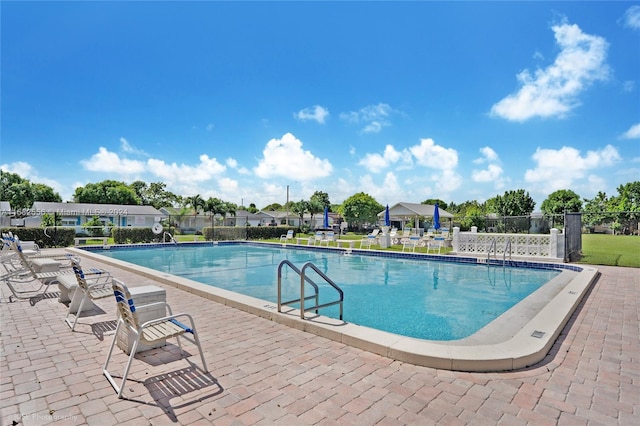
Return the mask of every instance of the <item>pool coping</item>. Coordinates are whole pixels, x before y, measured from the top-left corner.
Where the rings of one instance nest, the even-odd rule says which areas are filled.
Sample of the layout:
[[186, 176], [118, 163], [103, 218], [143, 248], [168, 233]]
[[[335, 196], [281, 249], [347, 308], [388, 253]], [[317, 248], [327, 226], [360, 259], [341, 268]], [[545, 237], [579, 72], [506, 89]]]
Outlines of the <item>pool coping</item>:
[[[300, 319], [300, 311], [286, 306], [278, 313], [276, 304], [194, 281], [116, 259], [106, 257], [86, 249], [66, 248], [67, 251], [91, 258], [102, 263], [109, 264], [155, 280], [159, 282], [205, 298], [299, 330], [309, 332], [351, 346], [400, 361], [422, 366], [459, 371], [480, 372], [516, 370], [529, 367], [543, 360], [548, 353], [582, 299], [600, 274], [595, 267], [524, 261], [531, 267], [566, 269], [576, 272], [575, 277], [569, 282], [516, 333], [501, 342], [485, 344], [422, 340], [398, 335], [318, 315], [307, 313], [305, 319]], [[421, 254], [413, 254], [403, 257], [437, 259], [445, 256]], [[479, 263], [477, 258], [455, 257], [465, 263]], [[362, 250], [362, 254], [371, 254], [370, 250]], [[342, 252], [346, 249], [328, 249]], [[355, 255], [361, 250], [352, 250]], [[298, 248], [312, 248], [304, 245]], [[322, 251], [328, 248], [315, 248]]]

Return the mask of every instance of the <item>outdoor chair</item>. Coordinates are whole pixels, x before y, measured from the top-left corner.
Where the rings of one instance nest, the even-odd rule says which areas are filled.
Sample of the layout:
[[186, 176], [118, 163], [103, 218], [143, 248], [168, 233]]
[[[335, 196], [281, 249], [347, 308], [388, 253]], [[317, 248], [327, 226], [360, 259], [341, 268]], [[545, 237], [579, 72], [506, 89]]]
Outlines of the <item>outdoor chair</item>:
[[438, 250], [438, 254], [440, 254], [441, 250], [444, 246], [445, 237], [434, 237], [433, 239], [427, 242], [427, 253], [429, 253], [433, 248], [433, 250], [437, 249]]
[[416, 246], [417, 248], [421, 241], [421, 237], [418, 235], [411, 235], [411, 236], [403, 241], [403, 246], [402, 251], [404, 252], [406, 248], [411, 248], [413, 253], [414, 251], [415, 253]]
[[[182, 349], [179, 336], [183, 336], [188, 340], [196, 345], [199, 351], [204, 372], [208, 372], [204, 356], [192, 316], [185, 313], [172, 315], [169, 305], [165, 302], [159, 302], [147, 305], [145, 307], [164, 305], [169, 315], [140, 324], [134, 301], [126, 285], [117, 279], [112, 279], [112, 289], [117, 303], [118, 317], [115, 334], [104, 365], [103, 373], [117, 393], [118, 398], [121, 398], [130, 368], [140, 342], [148, 344], [152, 344], [176, 336], [181, 353]], [[119, 386], [107, 369], [121, 328], [126, 328], [130, 334], [134, 336], [134, 340], [128, 360]], [[178, 318], [186, 318], [190, 325], [186, 325], [179, 321]], [[187, 337], [186, 334], [192, 334], [192, 338]]]
[[365, 246], [369, 248], [373, 245], [377, 245], [378, 241], [377, 237], [371, 234], [369, 234], [365, 236], [364, 235], [360, 243], [360, 248], [364, 248]]
[[294, 231], [292, 230], [288, 230], [286, 234], [280, 236], [280, 242], [284, 242], [285, 243], [289, 240], [293, 240], [294, 235]]
[[[70, 326], [72, 331], [75, 331], [75, 328], [86, 302], [109, 297], [114, 293], [111, 286], [112, 282], [112, 277], [109, 272], [100, 273], [102, 272], [95, 273], [88, 279], [77, 261], [73, 261], [73, 268], [78, 284], [70, 303], [65, 322]], [[75, 313], [75, 317], [72, 324], [71, 317], [73, 315], [74, 301], [82, 293], [82, 298]]]

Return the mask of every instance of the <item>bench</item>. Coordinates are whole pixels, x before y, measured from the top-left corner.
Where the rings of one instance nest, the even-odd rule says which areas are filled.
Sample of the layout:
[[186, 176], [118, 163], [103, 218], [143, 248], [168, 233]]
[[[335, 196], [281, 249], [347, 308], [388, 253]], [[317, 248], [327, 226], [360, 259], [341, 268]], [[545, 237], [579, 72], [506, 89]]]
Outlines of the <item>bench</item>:
[[108, 238], [110, 237], [76, 237], [75, 236], [74, 241], [75, 246], [79, 246], [80, 244], [81, 243], [86, 244], [88, 240], [101, 240], [103, 241], [102, 245], [107, 247], [108, 243]]

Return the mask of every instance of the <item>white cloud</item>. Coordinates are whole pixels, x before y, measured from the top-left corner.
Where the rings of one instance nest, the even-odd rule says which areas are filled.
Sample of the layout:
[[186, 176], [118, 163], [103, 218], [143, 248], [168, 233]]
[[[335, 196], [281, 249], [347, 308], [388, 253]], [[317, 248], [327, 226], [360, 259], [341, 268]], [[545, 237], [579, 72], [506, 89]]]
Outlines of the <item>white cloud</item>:
[[141, 161], [122, 158], [117, 154], [109, 151], [103, 147], [99, 147], [98, 153], [94, 154], [87, 160], [81, 160], [80, 163], [86, 170], [96, 172], [114, 173], [125, 176], [140, 173], [146, 170], [145, 163]]
[[640, 5], [634, 5], [630, 7], [625, 11], [624, 20], [624, 26], [634, 29], [640, 29]]
[[457, 166], [458, 160], [458, 155], [456, 150], [451, 148], [446, 148], [440, 145], [436, 145], [432, 138], [422, 139], [420, 145], [415, 145], [409, 148], [410, 153], [415, 157], [418, 164], [430, 168], [442, 170], [453, 169]]
[[499, 181], [502, 175], [503, 170], [500, 166], [493, 164], [489, 164], [486, 170], [472, 170], [472, 180], [475, 182], [494, 182]]
[[9, 173], [18, 174], [21, 178], [31, 180], [34, 176], [33, 167], [29, 163], [21, 161], [17, 161], [19, 162], [14, 162], [10, 164], [4, 164], [0, 165], [0, 169], [4, 171]]
[[207, 123], [206, 130], [208, 131], [212, 131], [214, 129], [215, 125], [213, 123], [209, 123], [208, 125]]
[[120, 138], [121, 147], [122, 151], [129, 154], [133, 154], [147, 156], [149, 155], [144, 151], [134, 147], [123, 137]]
[[225, 162], [227, 166], [233, 169], [237, 168], [238, 166], [238, 161], [232, 158], [228, 158]]
[[195, 166], [173, 163], [169, 164], [157, 159], [149, 159], [147, 163], [148, 167], [148, 172], [163, 179], [168, 185], [181, 183], [202, 182], [209, 180], [225, 172], [226, 167], [218, 162], [215, 158], [210, 158], [205, 153], [199, 156], [200, 163]]
[[578, 149], [570, 147], [563, 147], [559, 150], [538, 148], [531, 158], [537, 163], [536, 168], [525, 171], [525, 181], [532, 185], [533, 189], [547, 194], [560, 189], [568, 189], [576, 186], [575, 182], [582, 180], [590, 174], [592, 170], [613, 165], [621, 161], [621, 156], [613, 146], [609, 145], [598, 151], [588, 151], [583, 157]]
[[331, 174], [333, 168], [329, 160], [315, 157], [310, 151], [306, 151], [302, 149], [302, 142], [290, 133], [286, 133], [281, 139], [271, 139], [266, 145], [263, 151], [263, 156], [259, 161], [258, 166], [254, 168], [254, 172], [258, 177], [265, 178], [270, 178], [278, 176], [290, 178], [299, 181], [311, 180], [328, 176]]
[[640, 123], [637, 123], [633, 125], [622, 135], [623, 140], [624, 139], [640, 139]]
[[362, 133], [377, 133], [381, 131], [383, 127], [387, 127], [391, 125], [389, 118], [390, 114], [394, 112], [388, 104], [380, 103], [376, 105], [370, 105], [360, 109], [360, 110], [340, 114], [340, 118], [345, 121], [358, 125], [363, 124], [364, 126], [361, 130]]
[[370, 154], [366, 154], [364, 158], [357, 164], [364, 166], [369, 171], [373, 173], [378, 173], [384, 169], [401, 160], [402, 160], [406, 163], [411, 163], [411, 158], [410, 153], [406, 150], [398, 151], [391, 145], [387, 145], [382, 155], [377, 153]]
[[294, 117], [302, 121], [308, 121], [310, 120], [315, 121], [321, 124], [324, 124], [326, 119], [329, 115], [328, 109], [318, 105], [317, 105], [303, 109], [296, 113], [294, 113]]
[[577, 25], [564, 24], [552, 26], [560, 51], [553, 64], [545, 69], [537, 69], [533, 75], [527, 70], [522, 71], [517, 77], [522, 86], [517, 93], [509, 95], [492, 106], [491, 114], [512, 121], [523, 121], [536, 117], [563, 117], [580, 104], [578, 95], [594, 82], [600, 80], [607, 80], [609, 73], [609, 68], [606, 63], [608, 44], [604, 38], [583, 33]]
[[480, 148], [481, 157], [477, 158], [472, 161], [477, 164], [481, 164], [487, 162], [498, 162], [499, 160], [497, 153], [491, 148], [487, 146], [487, 147]]

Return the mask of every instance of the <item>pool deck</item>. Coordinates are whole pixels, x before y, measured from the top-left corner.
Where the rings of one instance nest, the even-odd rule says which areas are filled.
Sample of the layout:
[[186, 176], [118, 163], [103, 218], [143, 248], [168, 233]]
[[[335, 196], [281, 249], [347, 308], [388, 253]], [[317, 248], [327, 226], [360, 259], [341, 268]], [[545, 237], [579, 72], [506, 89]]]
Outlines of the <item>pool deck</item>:
[[[114, 329], [115, 305], [108, 299], [96, 301], [100, 309], [81, 317], [75, 333], [65, 324], [66, 307], [57, 301], [57, 287], [50, 290], [52, 297], [8, 303], [9, 290], [3, 283], [1, 304], [0, 415], [1, 425], [78, 424], [103, 425], [127, 424], [306, 425], [499, 424], [640, 425], [640, 270], [634, 268], [596, 267], [602, 274], [580, 303], [544, 359], [531, 367], [507, 372], [460, 372], [421, 366], [388, 358], [200, 297], [147, 275], [82, 257], [83, 268], [103, 267], [130, 286], [156, 285], [165, 289], [173, 311], [193, 314], [209, 367], [209, 375], [193, 367], [200, 364], [194, 346], [187, 342], [182, 345], [193, 356], [181, 358], [174, 340], [164, 348], [142, 352], [134, 361], [122, 401], [101, 373], [111, 340], [107, 332]], [[116, 350], [110, 370], [115, 373], [128, 359], [122, 352]]]

